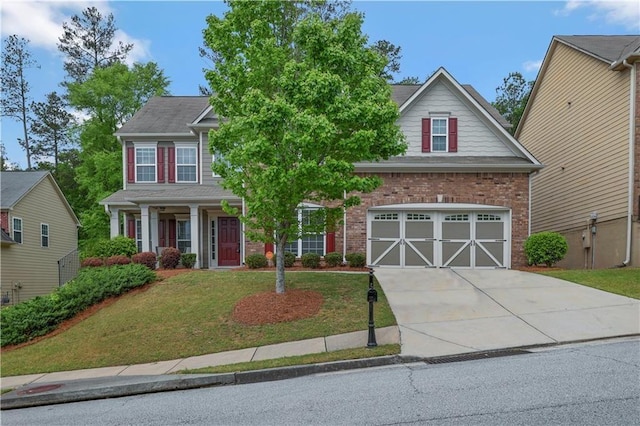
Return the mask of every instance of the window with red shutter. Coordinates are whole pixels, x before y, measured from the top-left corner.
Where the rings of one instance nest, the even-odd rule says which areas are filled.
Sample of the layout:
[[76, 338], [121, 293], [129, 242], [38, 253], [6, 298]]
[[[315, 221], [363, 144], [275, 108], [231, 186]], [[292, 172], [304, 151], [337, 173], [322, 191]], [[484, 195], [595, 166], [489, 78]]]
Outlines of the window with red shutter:
[[448, 138], [449, 152], [457, 152], [458, 145], [457, 118], [450, 117], [448, 125], [449, 129], [448, 130]]
[[175, 183], [175, 147], [169, 147], [168, 150], [168, 182], [171, 183]]
[[158, 183], [164, 183], [165, 180], [164, 175], [164, 147], [158, 147], [157, 150], [157, 179]]
[[127, 182], [130, 183], [134, 183], [135, 181], [135, 157], [134, 148], [132, 147], [127, 147]]

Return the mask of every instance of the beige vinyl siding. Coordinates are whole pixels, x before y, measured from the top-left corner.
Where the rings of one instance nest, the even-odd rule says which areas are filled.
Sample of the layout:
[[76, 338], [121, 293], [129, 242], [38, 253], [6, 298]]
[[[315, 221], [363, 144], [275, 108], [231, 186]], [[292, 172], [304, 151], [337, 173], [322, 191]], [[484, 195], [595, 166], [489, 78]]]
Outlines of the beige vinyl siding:
[[[398, 123], [406, 137], [408, 146], [406, 156], [430, 156], [447, 155], [470, 156], [513, 156], [514, 154], [496, 135], [491, 129], [486, 119], [475, 114], [469, 105], [455, 95], [450, 87], [440, 81], [435, 83], [422, 94], [409, 109], [404, 112]], [[456, 154], [436, 153], [422, 153], [422, 118], [430, 118], [430, 113], [445, 112], [458, 119], [458, 150]]]
[[560, 231], [585, 226], [591, 212], [597, 211], [599, 221], [611, 220], [624, 216], [627, 208], [628, 134], [628, 105], [629, 73], [609, 71], [607, 64], [558, 43], [548, 60], [548, 66], [518, 139], [546, 167], [532, 179], [532, 231], [555, 230]]
[[[14, 207], [10, 214], [10, 227], [12, 228], [12, 217], [18, 217], [22, 219], [23, 231], [23, 243], [2, 247], [1, 268], [1, 290], [3, 294], [8, 291], [12, 295], [12, 285], [19, 282], [22, 287], [17, 294], [13, 292], [12, 303], [28, 300], [38, 295], [48, 294], [58, 287], [58, 260], [77, 248], [77, 227], [73, 218], [55, 189], [48, 176], [39, 183], [21, 200]], [[41, 223], [49, 224], [49, 248], [41, 247]]]
[[220, 178], [213, 176], [213, 172], [211, 168], [212, 162], [212, 155], [209, 150], [208, 136], [208, 132], [200, 132], [201, 148], [201, 165], [202, 183], [206, 185], [219, 182]]

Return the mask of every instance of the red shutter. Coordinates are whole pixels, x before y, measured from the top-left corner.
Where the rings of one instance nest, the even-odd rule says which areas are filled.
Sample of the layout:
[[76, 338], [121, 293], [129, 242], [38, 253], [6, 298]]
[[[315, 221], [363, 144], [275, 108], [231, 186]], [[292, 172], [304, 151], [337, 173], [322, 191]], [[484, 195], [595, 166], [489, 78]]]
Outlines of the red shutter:
[[128, 224], [127, 229], [127, 237], [135, 239], [136, 237], [136, 232], [135, 223], [135, 219], [133, 219], [129, 218], [127, 224]]
[[132, 147], [127, 147], [127, 182], [130, 183], [134, 183], [135, 181], [135, 155], [134, 148]]
[[175, 183], [175, 147], [169, 147], [168, 150], [168, 182], [171, 183]]
[[159, 245], [160, 247], [164, 247], [166, 246], [166, 242], [165, 229], [166, 228], [165, 224], [165, 220], [159, 220], [158, 223], [158, 227]]
[[164, 177], [164, 148], [162, 147], [158, 147], [157, 150], [157, 166], [158, 170], [157, 175], [158, 179], [158, 183], [164, 183], [165, 178]]
[[449, 118], [449, 124], [448, 122], [449, 132], [449, 152], [457, 152], [458, 141], [457, 122], [457, 118]]
[[168, 231], [169, 237], [169, 246], [172, 247], [177, 248], [176, 237], [176, 220], [172, 219], [168, 221], [169, 227], [169, 233]]
[[327, 246], [326, 249], [326, 253], [336, 252], [335, 247], [336, 247], [335, 240], [335, 232], [327, 232], [326, 237], [326, 242]]
[[272, 243], [265, 243], [264, 254], [265, 252], [265, 254], [269, 252], [273, 253], [274, 251], [274, 244]]
[[422, 152], [430, 152], [431, 142], [431, 127], [430, 118], [422, 118]]

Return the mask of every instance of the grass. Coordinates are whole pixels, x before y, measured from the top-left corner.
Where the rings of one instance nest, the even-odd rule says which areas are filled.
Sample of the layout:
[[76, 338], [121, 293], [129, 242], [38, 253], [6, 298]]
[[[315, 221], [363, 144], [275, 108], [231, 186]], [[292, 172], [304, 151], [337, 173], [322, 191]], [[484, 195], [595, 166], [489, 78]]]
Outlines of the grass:
[[614, 269], [576, 270], [562, 270], [540, 271], [537, 273], [569, 281], [631, 298], [640, 299], [640, 268], [618, 268]]
[[297, 365], [302, 365], [347, 360], [358, 359], [390, 355], [395, 355], [400, 353], [400, 344], [391, 344], [378, 346], [371, 348], [359, 348], [340, 350], [336, 351], [267, 360], [240, 363], [180, 371], [175, 374], [199, 374], [222, 373], [229, 373], [273, 368]]
[[[1, 375], [8, 376], [153, 362], [319, 337], [367, 329], [368, 319], [368, 305], [365, 300], [369, 277], [365, 274], [354, 274], [299, 272], [287, 272], [287, 289], [309, 289], [322, 293], [324, 302], [318, 314], [313, 317], [292, 322], [257, 326], [242, 325], [232, 320], [233, 308], [240, 299], [253, 294], [274, 289], [276, 273], [229, 271], [225, 272], [195, 271], [176, 276], [155, 284], [145, 292], [127, 295], [71, 328], [57, 335], [18, 349], [2, 352]], [[378, 283], [375, 283], [379, 296], [375, 311], [375, 321], [378, 328], [396, 324], [393, 314]]]

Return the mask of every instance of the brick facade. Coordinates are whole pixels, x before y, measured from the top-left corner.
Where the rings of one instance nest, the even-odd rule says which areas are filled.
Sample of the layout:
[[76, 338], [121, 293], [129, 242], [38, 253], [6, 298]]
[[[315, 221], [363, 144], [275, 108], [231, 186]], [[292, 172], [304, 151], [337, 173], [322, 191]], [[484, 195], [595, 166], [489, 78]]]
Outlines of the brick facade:
[[[367, 209], [371, 207], [394, 204], [419, 203], [436, 203], [438, 194], [443, 194], [445, 203], [462, 203], [501, 206], [512, 210], [511, 245], [511, 268], [527, 265], [523, 250], [523, 244], [528, 235], [529, 181], [529, 175], [524, 173], [383, 173], [378, 175], [384, 180], [384, 184], [371, 194], [361, 194], [362, 204], [352, 208], [347, 213], [347, 252], [366, 252], [367, 240], [366, 229]], [[341, 227], [336, 234], [336, 249], [341, 252], [343, 245], [343, 231]]]
[[8, 212], [0, 212], [0, 226], [6, 233], [10, 234], [9, 221], [9, 216]]

